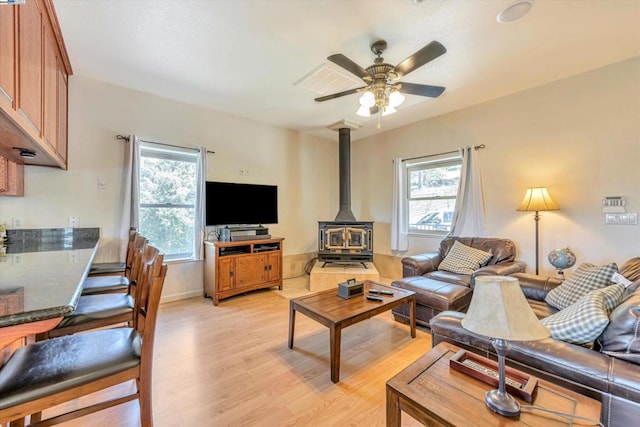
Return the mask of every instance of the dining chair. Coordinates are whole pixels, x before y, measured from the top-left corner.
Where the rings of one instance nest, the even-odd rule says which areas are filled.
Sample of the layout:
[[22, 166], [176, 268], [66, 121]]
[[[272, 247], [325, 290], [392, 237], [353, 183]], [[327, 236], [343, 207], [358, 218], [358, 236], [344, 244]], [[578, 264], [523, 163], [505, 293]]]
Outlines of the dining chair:
[[164, 256], [156, 247], [146, 244], [142, 251], [135, 252], [132, 267], [132, 279], [127, 293], [113, 293], [90, 295], [81, 295], [73, 312], [62, 319], [58, 326], [48, 331], [36, 335], [36, 341], [44, 340], [99, 328], [129, 326], [133, 325], [135, 314], [135, 302], [141, 290], [137, 283], [142, 279], [142, 275], [160, 258], [162, 262]]
[[[133, 400], [139, 400], [141, 427], [153, 427], [152, 396], [152, 366], [155, 331], [159, 304], [167, 268], [161, 253], [152, 264], [145, 265], [138, 284], [135, 307], [134, 326], [99, 330], [59, 337], [28, 344], [16, 350], [0, 370], [0, 425], [10, 422], [14, 425], [21, 425], [30, 415], [30, 422], [45, 425], [54, 425]], [[103, 400], [87, 406], [79, 407], [79, 402], [75, 402], [66, 413], [42, 419], [42, 411], [116, 385], [135, 380], [136, 389], [132, 394]]]
[[136, 233], [134, 240], [129, 242], [127, 253], [125, 275], [120, 275], [116, 274], [112, 275], [103, 275], [88, 277], [83, 281], [82, 288], [82, 295], [89, 295], [111, 293], [124, 293], [128, 292], [131, 280], [133, 275], [132, 266], [135, 254], [143, 250], [148, 241], [144, 236]]
[[125, 256], [125, 261], [106, 262], [92, 263], [88, 275], [89, 277], [107, 275], [126, 275], [127, 261], [131, 247], [137, 233], [137, 228], [131, 227], [129, 231], [129, 239], [127, 247], [127, 252]]

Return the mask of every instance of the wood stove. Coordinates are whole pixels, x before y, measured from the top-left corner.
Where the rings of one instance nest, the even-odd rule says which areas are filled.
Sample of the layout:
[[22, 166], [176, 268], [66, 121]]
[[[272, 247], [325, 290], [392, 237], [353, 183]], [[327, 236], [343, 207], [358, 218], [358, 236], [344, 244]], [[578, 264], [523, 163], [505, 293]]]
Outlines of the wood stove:
[[318, 248], [318, 261], [323, 262], [323, 268], [326, 263], [361, 263], [367, 268], [366, 262], [373, 262], [373, 222], [357, 221], [351, 210], [350, 179], [350, 130], [355, 126], [344, 123], [339, 123], [330, 128], [339, 131], [339, 161], [340, 209], [334, 221], [319, 221]]
[[351, 263], [357, 262], [363, 264], [366, 269], [367, 265], [364, 263], [373, 261], [373, 222], [319, 222], [318, 251], [318, 261], [323, 262], [325, 264], [330, 262]]

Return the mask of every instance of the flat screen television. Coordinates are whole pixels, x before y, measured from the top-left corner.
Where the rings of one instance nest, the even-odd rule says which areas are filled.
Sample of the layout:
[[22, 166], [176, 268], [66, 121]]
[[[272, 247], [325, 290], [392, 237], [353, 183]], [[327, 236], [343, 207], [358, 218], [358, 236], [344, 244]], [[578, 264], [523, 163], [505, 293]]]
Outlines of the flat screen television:
[[277, 185], [270, 185], [206, 181], [206, 226], [249, 224], [250, 225], [276, 224], [278, 220], [278, 208]]

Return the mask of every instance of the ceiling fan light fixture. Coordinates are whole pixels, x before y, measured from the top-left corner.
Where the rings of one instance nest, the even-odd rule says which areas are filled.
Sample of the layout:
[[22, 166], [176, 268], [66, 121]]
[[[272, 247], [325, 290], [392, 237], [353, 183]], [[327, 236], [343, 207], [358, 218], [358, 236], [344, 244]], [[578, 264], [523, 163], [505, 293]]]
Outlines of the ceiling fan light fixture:
[[357, 111], [356, 114], [362, 117], [370, 117], [370, 107], [368, 107], [361, 105]]
[[361, 106], [364, 107], [369, 108], [375, 105], [376, 101], [374, 94], [370, 91], [368, 90], [364, 92], [359, 101]]
[[498, 13], [497, 18], [497, 22], [502, 23], [506, 23], [515, 21], [520, 19], [526, 15], [533, 7], [534, 3], [534, 0], [516, 0], [516, 1], [508, 5]]
[[405, 96], [398, 91], [394, 89], [389, 96], [389, 106], [393, 108], [398, 106], [402, 104], [405, 100]]

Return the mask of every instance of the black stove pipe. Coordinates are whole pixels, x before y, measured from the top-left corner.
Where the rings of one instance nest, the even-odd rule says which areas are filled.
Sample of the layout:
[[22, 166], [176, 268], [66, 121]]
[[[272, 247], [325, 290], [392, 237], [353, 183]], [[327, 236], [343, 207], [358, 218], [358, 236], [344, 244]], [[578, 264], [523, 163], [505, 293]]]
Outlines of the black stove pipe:
[[346, 127], [338, 129], [339, 135], [339, 194], [340, 208], [335, 220], [337, 222], [352, 222], [356, 221], [355, 217], [351, 210], [351, 197], [350, 174], [350, 133], [351, 129]]

